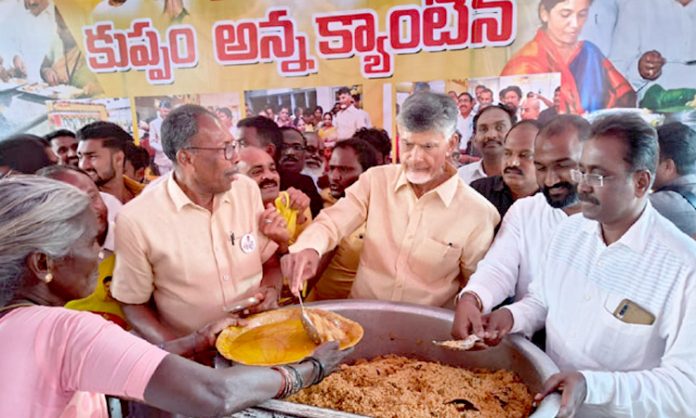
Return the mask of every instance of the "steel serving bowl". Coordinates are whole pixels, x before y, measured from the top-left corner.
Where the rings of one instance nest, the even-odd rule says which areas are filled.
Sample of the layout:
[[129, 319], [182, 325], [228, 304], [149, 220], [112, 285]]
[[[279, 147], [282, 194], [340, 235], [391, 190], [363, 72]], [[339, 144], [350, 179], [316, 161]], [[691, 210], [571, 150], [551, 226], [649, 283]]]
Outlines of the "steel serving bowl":
[[[507, 369], [517, 372], [533, 394], [541, 391], [545, 380], [559, 370], [546, 354], [526, 339], [517, 335], [508, 336], [497, 346], [486, 350], [465, 352], [454, 351], [432, 345], [431, 341], [451, 339], [450, 333], [454, 315], [453, 311], [435, 307], [370, 300], [341, 300], [310, 303], [306, 305], [335, 312], [361, 324], [365, 332], [362, 340], [347, 358], [347, 362], [363, 358], [371, 358], [389, 353], [426, 360], [436, 361], [449, 365], [472, 368]], [[234, 416], [236, 417], [304, 417], [308, 418], [333, 417], [356, 417], [356, 415], [282, 401], [269, 401]], [[532, 414], [534, 418], [555, 417], [560, 405], [560, 395], [554, 394], [545, 399]]]

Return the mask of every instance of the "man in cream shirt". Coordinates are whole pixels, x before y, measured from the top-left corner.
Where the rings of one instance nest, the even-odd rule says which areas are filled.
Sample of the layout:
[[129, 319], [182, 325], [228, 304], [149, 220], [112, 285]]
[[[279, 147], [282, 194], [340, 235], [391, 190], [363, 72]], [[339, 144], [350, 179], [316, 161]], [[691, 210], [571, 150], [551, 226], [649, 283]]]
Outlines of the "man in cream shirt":
[[338, 90], [340, 109], [333, 120], [336, 127], [338, 141], [351, 138], [356, 131], [364, 127], [370, 127], [369, 118], [366, 112], [355, 107], [350, 91], [347, 87], [343, 87]]
[[123, 311], [134, 329], [150, 342], [159, 343], [185, 335], [226, 316], [229, 309], [236, 306], [240, 300], [253, 295], [264, 302], [256, 310], [275, 307], [281, 282], [277, 263], [272, 266], [277, 245], [268, 238], [287, 234], [285, 220], [272, 208], [264, 210], [259, 189], [254, 181], [236, 173], [239, 145], [211, 112], [197, 105], [184, 105], [172, 111], [162, 124], [163, 149], [174, 162], [174, 171], [150, 190], [122, 207], [116, 222], [116, 262], [111, 290], [114, 297], [123, 304]]
[[579, 169], [572, 172], [577, 182], [582, 214], [572, 216], [560, 223], [553, 233], [540, 274], [529, 286], [529, 292], [521, 301], [497, 310], [484, 319], [487, 341], [493, 344], [509, 332], [530, 333], [545, 325], [547, 334], [546, 351], [562, 371], [549, 378], [543, 391], [535, 396], [537, 401], [555, 391], [562, 391], [561, 407], [558, 416], [599, 417], [693, 417], [693, 400], [696, 396], [696, 320], [696, 243], [655, 210], [649, 202], [648, 195], [657, 169], [658, 145], [655, 130], [639, 117], [632, 115], [610, 115], [594, 122], [590, 139], [584, 144]]
[[291, 278], [291, 289], [297, 293], [304, 280], [314, 276], [321, 255], [331, 250], [362, 224], [366, 223], [364, 245], [351, 297], [415, 303], [436, 306], [451, 305], [454, 295], [470, 276], [490, 245], [499, 216], [492, 205], [462, 181], [447, 161], [458, 145], [454, 133], [458, 110], [453, 100], [445, 95], [426, 92], [412, 95], [404, 103], [398, 118], [401, 165], [373, 167], [361, 175], [357, 181], [347, 189], [345, 197], [329, 208], [325, 209], [301, 235], [281, 262], [284, 275]]

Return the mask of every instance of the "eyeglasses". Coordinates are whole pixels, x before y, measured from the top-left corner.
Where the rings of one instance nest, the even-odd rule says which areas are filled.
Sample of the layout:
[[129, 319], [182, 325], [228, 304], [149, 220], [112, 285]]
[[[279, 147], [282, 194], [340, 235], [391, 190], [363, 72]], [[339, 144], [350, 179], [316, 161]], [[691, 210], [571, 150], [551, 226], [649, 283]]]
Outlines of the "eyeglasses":
[[223, 150], [225, 159], [232, 160], [234, 156], [238, 153], [241, 148], [240, 142], [235, 140], [229, 143], [225, 143], [225, 147], [215, 148], [217, 147], [193, 147], [195, 146], [186, 147], [185, 149], [201, 150], [205, 150], [218, 151]]
[[609, 176], [604, 176], [599, 174], [583, 173], [576, 169], [571, 169], [570, 172], [571, 178], [575, 183], [579, 183], [584, 182], [588, 185], [595, 187], [603, 187], [605, 178]]
[[282, 147], [282, 151], [291, 150], [296, 153], [300, 153], [304, 151], [305, 149], [304, 145], [298, 144], [294, 144], [288, 145], [284, 144]]

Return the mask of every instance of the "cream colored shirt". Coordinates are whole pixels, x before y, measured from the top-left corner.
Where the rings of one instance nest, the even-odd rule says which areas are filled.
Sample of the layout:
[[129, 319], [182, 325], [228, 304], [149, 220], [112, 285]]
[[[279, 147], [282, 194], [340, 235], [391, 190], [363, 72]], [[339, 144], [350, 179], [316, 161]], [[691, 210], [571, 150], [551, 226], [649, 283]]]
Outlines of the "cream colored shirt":
[[228, 191], [214, 197], [213, 213], [191, 202], [170, 174], [167, 179], [123, 207], [116, 221], [116, 262], [111, 292], [118, 301], [130, 304], [142, 304], [154, 298], [161, 321], [179, 335], [184, 335], [225, 316], [224, 308], [229, 307], [242, 295], [259, 287], [262, 277], [262, 265], [278, 247], [259, 232], [258, 223], [263, 207], [259, 189], [254, 181], [244, 176], [238, 176]]
[[334, 124], [336, 128], [337, 138], [339, 141], [351, 138], [356, 131], [364, 127], [369, 127], [369, 122], [367, 113], [351, 104], [351, 105], [346, 108], [339, 111], [334, 118]]
[[346, 190], [346, 196], [331, 207], [324, 210], [289, 249], [292, 254], [311, 247], [321, 254], [328, 252], [361, 225], [366, 223], [363, 249], [351, 297], [415, 303], [434, 306], [449, 304], [460, 286], [466, 282], [492, 241], [495, 227], [499, 220], [498, 212], [487, 200], [461, 181], [454, 168], [448, 165], [449, 180], [417, 199], [399, 164], [373, 168], [362, 174], [358, 180]]

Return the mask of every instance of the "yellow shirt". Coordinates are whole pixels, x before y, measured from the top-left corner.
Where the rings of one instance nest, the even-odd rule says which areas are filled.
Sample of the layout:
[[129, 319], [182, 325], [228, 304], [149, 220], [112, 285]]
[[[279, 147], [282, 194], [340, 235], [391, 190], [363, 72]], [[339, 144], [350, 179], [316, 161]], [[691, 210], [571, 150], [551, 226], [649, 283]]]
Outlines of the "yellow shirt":
[[400, 165], [372, 167], [346, 190], [346, 196], [331, 207], [323, 211], [290, 248], [291, 254], [311, 247], [322, 254], [329, 251], [361, 225], [366, 224], [363, 250], [350, 297], [405, 302], [436, 306], [451, 305], [458, 288], [465, 283], [490, 245], [499, 217], [497, 210], [487, 200], [461, 181], [453, 167], [447, 166], [449, 178], [441, 185], [418, 198], [411, 188]]
[[365, 232], [365, 226], [364, 224], [355, 231], [341, 241], [337, 248], [329, 264], [307, 299], [309, 301], [313, 301], [333, 299], [344, 299], [349, 297], [351, 290], [358, 268], [362, 251]]
[[152, 186], [144, 193], [124, 206], [116, 221], [116, 260], [113, 283], [111, 289], [114, 298], [127, 304], [143, 304], [154, 298], [160, 320], [181, 337], [225, 316], [224, 308], [231, 306], [239, 297], [258, 288], [262, 278], [262, 265], [275, 251], [278, 246], [259, 232], [258, 221], [263, 208], [260, 192], [256, 183], [245, 176], [240, 176], [232, 183], [230, 191], [214, 196], [212, 213], [192, 202], [174, 180], [173, 175]]
[[84, 298], [68, 302], [65, 306], [66, 308], [81, 311], [88, 311], [99, 315], [119, 325], [126, 330], [130, 328], [126, 321], [120, 305], [111, 295], [109, 290], [111, 283], [115, 260], [115, 256], [112, 254], [100, 262], [98, 269], [98, 278], [95, 290], [92, 294]]
[[337, 199], [331, 194], [331, 192], [330, 188], [325, 188], [320, 191], [320, 196], [322, 197], [324, 204], [323, 203], [323, 208], [327, 208], [332, 206], [332, 205], [336, 203]]

